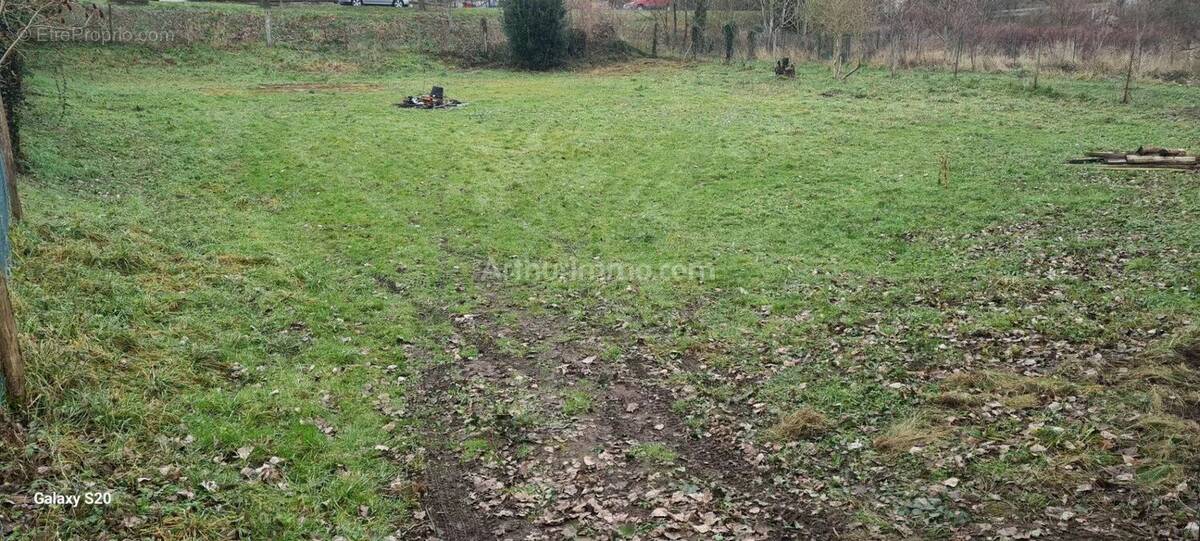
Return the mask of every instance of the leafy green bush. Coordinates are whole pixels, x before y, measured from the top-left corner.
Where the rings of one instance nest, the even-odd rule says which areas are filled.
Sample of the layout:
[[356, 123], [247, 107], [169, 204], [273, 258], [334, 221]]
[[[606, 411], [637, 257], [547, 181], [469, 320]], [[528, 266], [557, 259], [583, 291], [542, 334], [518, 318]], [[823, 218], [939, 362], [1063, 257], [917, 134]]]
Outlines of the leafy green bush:
[[504, 4], [504, 29], [514, 61], [520, 66], [528, 69], [543, 70], [559, 66], [563, 63], [567, 55], [566, 10], [562, 0], [507, 0]]

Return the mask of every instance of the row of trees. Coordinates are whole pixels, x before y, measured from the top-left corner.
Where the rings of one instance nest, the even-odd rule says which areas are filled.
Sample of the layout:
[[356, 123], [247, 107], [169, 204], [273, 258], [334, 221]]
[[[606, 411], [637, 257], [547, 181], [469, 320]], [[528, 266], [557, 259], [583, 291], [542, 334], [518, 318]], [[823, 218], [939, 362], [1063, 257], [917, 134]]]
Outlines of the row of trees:
[[1038, 56], [1051, 45], [1064, 46], [1076, 60], [1085, 60], [1105, 48], [1131, 51], [1135, 58], [1145, 47], [1174, 48], [1178, 51], [1192, 50], [1200, 37], [1200, 5], [1194, 0], [1112, 0], [1105, 2], [1082, 0], [1049, 0], [1032, 4], [1008, 0], [759, 0], [764, 29], [776, 34], [786, 31], [798, 32], [803, 38], [819, 41], [822, 35], [833, 42], [832, 58], [838, 67], [851, 60], [846, 48], [852, 43], [856, 44], [859, 59], [884, 47], [891, 66], [899, 64], [906, 50], [919, 47], [930, 40], [950, 57], [956, 72], [966, 56], [973, 59], [980, 52], [995, 53], [1015, 57], [1025, 51]]
[[[893, 72], [907, 64], [935, 59], [958, 73], [968, 62], [973, 70], [979, 57], [1031, 60], [1035, 87], [1044, 61], [1052, 60], [1064, 66], [1091, 62], [1103, 53], [1106, 62], [1124, 54], [1121, 64], [1127, 80], [1131, 81], [1140, 58], [1147, 52], [1196, 57], [1200, 35], [1200, 2], [1194, 0], [675, 0], [669, 11], [655, 15], [655, 29], [661, 17], [663, 27], [671, 30], [663, 36], [690, 55], [711, 52], [716, 48], [705, 44], [705, 18], [726, 30], [726, 53], [729, 57], [729, 26], [739, 22], [746, 31], [747, 58], [753, 56], [756, 45], [774, 58], [802, 53], [829, 60], [835, 77], [844, 78], [855, 72], [853, 67], [870, 60], [888, 65]], [[757, 11], [757, 24], [748, 24], [745, 16], [749, 7]], [[683, 40], [676, 37], [682, 18]]]

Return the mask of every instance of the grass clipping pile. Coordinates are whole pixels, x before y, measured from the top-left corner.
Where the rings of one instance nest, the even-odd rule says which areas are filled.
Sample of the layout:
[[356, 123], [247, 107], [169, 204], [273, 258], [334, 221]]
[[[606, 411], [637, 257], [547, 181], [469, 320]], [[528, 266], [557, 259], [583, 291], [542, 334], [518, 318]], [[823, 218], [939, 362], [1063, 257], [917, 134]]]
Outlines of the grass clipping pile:
[[441, 109], [465, 106], [467, 104], [457, 100], [445, 98], [443, 87], [437, 86], [433, 86], [430, 94], [419, 96], [408, 96], [401, 102], [394, 105], [401, 108], [422, 109]]
[[1170, 149], [1158, 147], [1142, 146], [1132, 153], [1099, 151], [1085, 153], [1087, 157], [1069, 160], [1069, 164], [1095, 164], [1107, 169], [1117, 169], [1140, 170], [1159, 169], [1180, 170], [1200, 172], [1200, 158], [1184, 149]]

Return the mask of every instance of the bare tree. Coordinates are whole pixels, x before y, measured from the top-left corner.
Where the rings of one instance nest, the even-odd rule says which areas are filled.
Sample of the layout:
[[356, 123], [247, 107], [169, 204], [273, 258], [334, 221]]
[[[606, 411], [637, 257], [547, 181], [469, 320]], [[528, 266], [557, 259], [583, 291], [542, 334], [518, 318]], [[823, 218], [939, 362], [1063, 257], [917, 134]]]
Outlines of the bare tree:
[[891, 76], [895, 77], [900, 60], [901, 50], [905, 36], [911, 32], [915, 27], [911, 16], [916, 4], [916, 0], [894, 0], [883, 2], [880, 8], [881, 17], [884, 23], [889, 45], [889, 71]]
[[762, 19], [762, 31], [766, 34], [767, 46], [770, 50], [772, 57], [778, 56], [779, 48], [779, 39], [785, 29], [790, 28], [795, 28], [798, 22], [799, 8], [803, 0], [758, 0], [758, 9]]
[[1162, 22], [1160, 17], [1164, 15], [1165, 8], [1169, 8], [1170, 2], [1163, 0], [1143, 0], [1129, 5], [1123, 5], [1116, 24], [1121, 28], [1120, 37], [1128, 52], [1121, 102], [1126, 105], [1132, 101], [1132, 90], [1138, 61], [1147, 35], [1156, 23]]
[[85, 6], [73, 0], [0, 0], [0, 45], [5, 49], [0, 58], [0, 65], [7, 63], [21, 44], [30, 39], [30, 32], [40, 29], [48, 29], [62, 31], [85, 27], [95, 18], [103, 17], [103, 12], [95, 5]]
[[[811, 22], [833, 38], [834, 48], [832, 61], [835, 79], [843, 79], [849, 76], [853, 71], [843, 76], [845, 65], [844, 44], [846, 35], [857, 39], [860, 50], [865, 50], [861, 43], [863, 35], [874, 23], [877, 12], [876, 0], [808, 0], [806, 11]], [[859, 66], [861, 67], [862, 58], [860, 53]]]
[[1073, 30], [1086, 18], [1086, 11], [1089, 7], [1088, 0], [1048, 0], [1048, 8], [1047, 17], [1050, 24], [1057, 29], [1057, 37], [1066, 40], [1067, 44], [1070, 49], [1072, 58], [1076, 56], [1077, 42]]

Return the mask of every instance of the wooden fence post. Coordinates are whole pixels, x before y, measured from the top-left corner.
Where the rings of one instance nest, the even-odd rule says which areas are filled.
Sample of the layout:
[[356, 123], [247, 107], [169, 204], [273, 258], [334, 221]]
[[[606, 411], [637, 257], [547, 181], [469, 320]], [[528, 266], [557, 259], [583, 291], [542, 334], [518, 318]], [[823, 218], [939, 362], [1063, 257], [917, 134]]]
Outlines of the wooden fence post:
[[264, 11], [264, 33], [266, 46], [269, 48], [273, 45], [272, 31], [271, 0], [261, 0], [260, 4]]
[[481, 26], [482, 38], [482, 45], [483, 51], [485, 56], [490, 54], [489, 31], [487, 19], [486, 17], [481, 17], [480, 22]]
[[[19, 347], [17, 330], [7, 281], [11, 258], [8, 233], [10, 221], [9, 209], [0, 208], [0, 236], [0, 318], [0, 371], [3, 375], [5, 396], [9, 404], [15, 409], [22, 409], [26, 403], [24, 363]], [[0, 100], [0, 162], [0, 176], [5, 177], [0, 185], [0, 203], [11, 208], [11, 216], [15, 219], [20, 217], [20, 208], [15, 189], [15, 167], [4, 107]]]
[[13, 409], [22, 409], [26, 404], [24, 361], [19, 347], [16, 323], [14, 318], [7, 280], [6, 272], [0, 272], [0, 363], [3, 369], [5, 393], [8, 402]]
[[3, 160], [3, 172], [8, 193], [9, 210], [14, 221], [20, 221], [23, 217], [23, 207], [17, 189], [15, 159], [13, 152], [7, 118], [7, 112], [1, 99], [0, 101], [0, 156]]
[[653, 32], [651, 52], [651, 58], [657, 58], [659, 26], [659, 23], [656, 16], [653, 28]]

